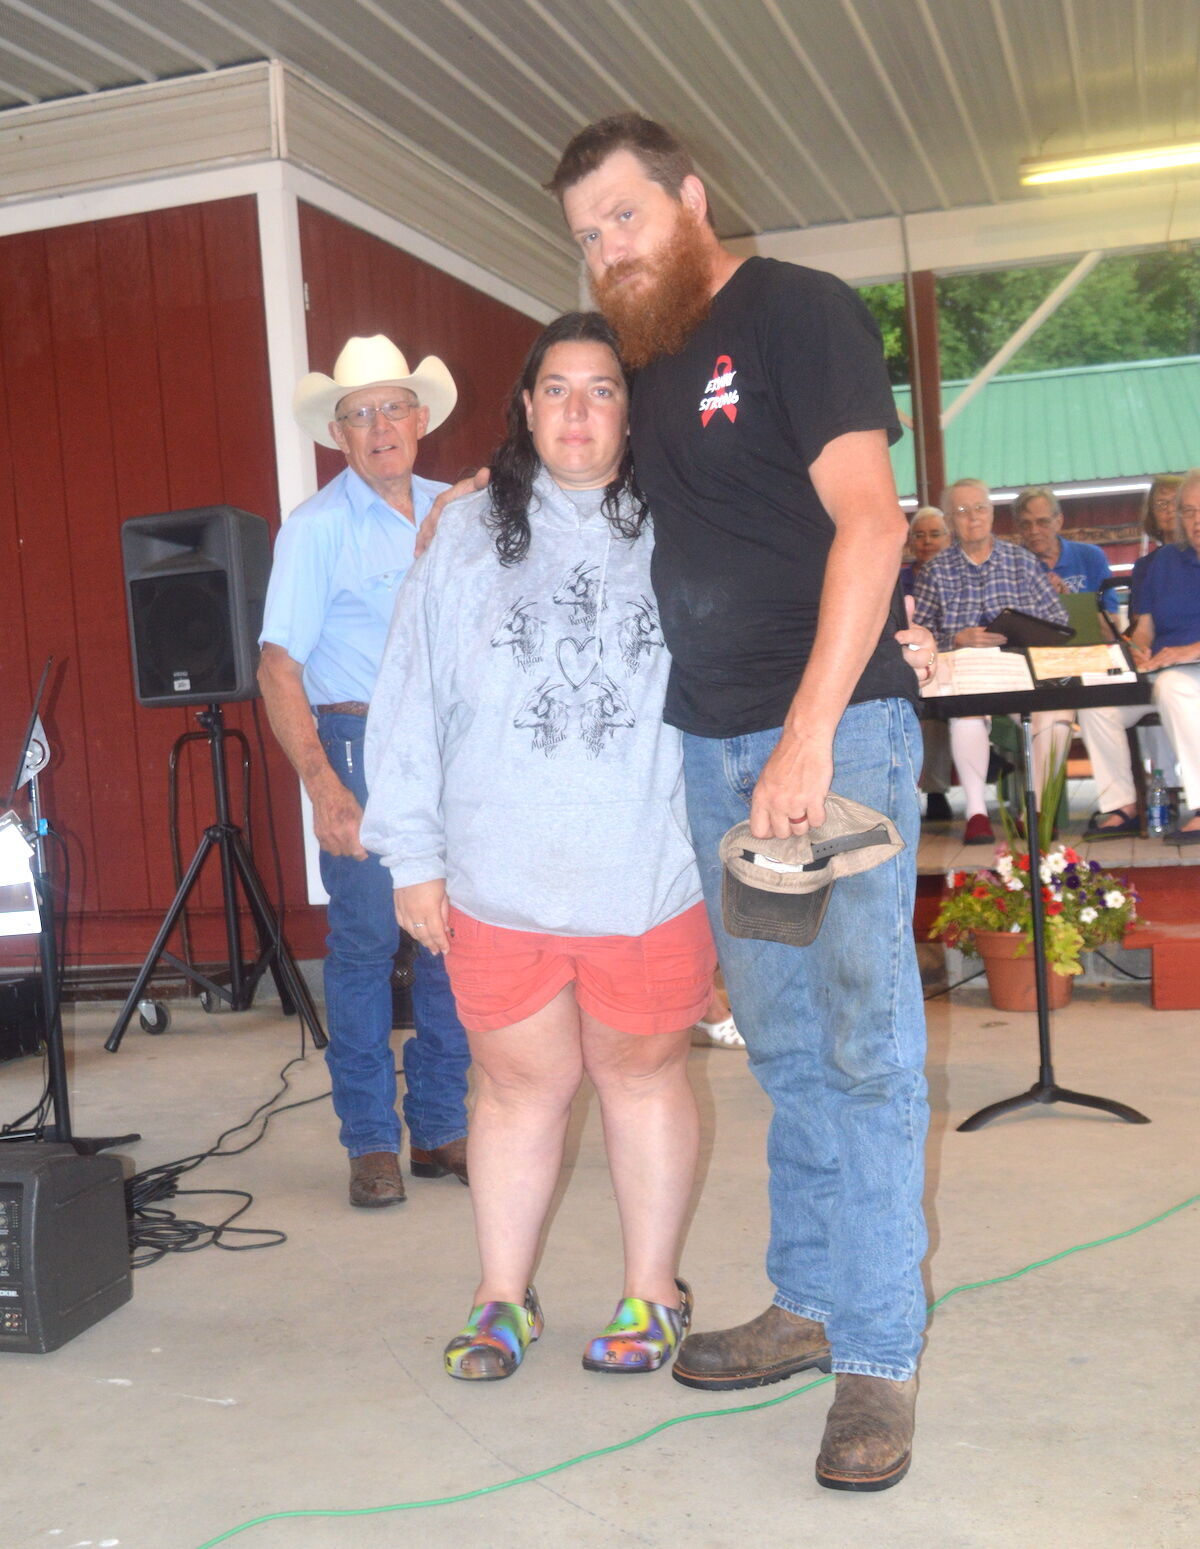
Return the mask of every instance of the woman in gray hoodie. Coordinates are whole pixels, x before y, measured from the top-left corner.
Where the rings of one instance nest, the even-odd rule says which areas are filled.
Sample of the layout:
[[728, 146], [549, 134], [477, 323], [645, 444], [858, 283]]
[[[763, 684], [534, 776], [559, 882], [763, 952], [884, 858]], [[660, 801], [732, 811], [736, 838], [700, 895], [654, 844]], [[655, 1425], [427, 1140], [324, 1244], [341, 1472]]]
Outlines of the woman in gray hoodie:
[[628, 388], [610, 326], [596, 313], [576, 313], [554, 321], [534, 343], [509, 405], [508, 437], [493, 459], [491, 485], [448, 509], [436, 540], [402, 588], [367, 727], [368, 802], [361, 835], [392, 871], [399, 923], [445, 959], [476, 1065], [477, 1096], [469, 1133], [469, 1170], [482, 1272], [468, 1324], [446, 1347], [446, 1370], [460, 1379], [491, 1380], [511, 1375], [544, 1321], [529, 1280], [559, 1171], [572, 1099], [586, 1071], [598, 1094], [623, 1237], [625, 1284], [613, 1321], [586, 1348], [583, 1365], [599, 1371], [652, 1371], [671, 1358], [690, 1319], [690, 1294], [675, 1272], [698, 1152], [698, 1117], [686, 1070], [690, 1027], [707, 1009], [715, 960], [685, 815], [679, 733], [661, 720], [669, 661], [650, 584], [651, 532], [627, 448]]

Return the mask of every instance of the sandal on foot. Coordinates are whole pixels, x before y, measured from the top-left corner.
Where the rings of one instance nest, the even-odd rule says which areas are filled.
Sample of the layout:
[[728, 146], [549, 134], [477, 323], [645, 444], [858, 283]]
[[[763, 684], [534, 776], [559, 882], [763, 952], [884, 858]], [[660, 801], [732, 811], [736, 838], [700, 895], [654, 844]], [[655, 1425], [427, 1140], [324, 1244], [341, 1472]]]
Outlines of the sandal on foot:
[[539, 1338], [544, 1329], [544, 1320], [535, 1290], [531, 1285], [527, 1290], [523, 1304], [491, 1300], [473, 1308], [465, 1328], [447, 1344], [444, 1354], [446, 1371], [450, 1376], [466, 1380], [492, 1381], [508, 1377], [517, 1369], [529, 1344]]
[[[1092, 814], [1081, 837], [1088, 842], [1132, 835], [1138, 835], [1140, 826], [1137, 814], [1128, 814], [1119, 809], [1114, 809], [1109, 811], [1097, 811]], [[1104, 824], [1103, 819], [1116, 817], [1119, 822]]]
[[618, 1304], [612, 1320], [602, 1334], [590, 1342], [582, 1360], [583, 1367], [589, 1371], [630, 1373], [655, 1371], [673, 1357], [691, 1321], [692, 1311], [692, 1296], [687, 1282], [676, 1279], [681, 1305], [675, 1308], [633, 1297], [624, 1297]]
[[745, 1048], [745, 1040], [739, 1031], [732, 1015], [713, 1021], [702, 1019], [694, 1024], [692, 1041], [694, 1045], [718, 1047]]

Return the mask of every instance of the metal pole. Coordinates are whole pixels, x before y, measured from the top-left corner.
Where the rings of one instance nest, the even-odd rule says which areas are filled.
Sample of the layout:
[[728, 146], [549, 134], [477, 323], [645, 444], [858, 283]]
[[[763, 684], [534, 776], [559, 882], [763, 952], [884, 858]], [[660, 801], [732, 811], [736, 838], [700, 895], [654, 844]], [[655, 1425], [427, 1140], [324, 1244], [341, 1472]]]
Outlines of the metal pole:
[[35, 866], [33, 879], [38, 901], [40, 925], [39, 948], [42, 978], [43, 1011], [49, 1082], [54, 1114], [54, 1139], [68, 1143], [72, 1137], [68, 1081], [62, 1032], [56, 918], [47, 863], [45, 832], [37, 773], [33, 773], [29, 780]]

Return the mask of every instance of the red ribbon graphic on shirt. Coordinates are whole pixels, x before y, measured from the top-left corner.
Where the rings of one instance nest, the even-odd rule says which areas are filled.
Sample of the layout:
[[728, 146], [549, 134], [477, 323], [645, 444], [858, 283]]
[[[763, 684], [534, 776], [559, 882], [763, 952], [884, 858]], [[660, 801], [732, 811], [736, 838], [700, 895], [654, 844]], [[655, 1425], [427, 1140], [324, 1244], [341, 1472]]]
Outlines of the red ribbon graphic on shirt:
[[717, 357], [712, 375], [700, 404], [701, 426], [707, 426], [713, 415], [719, 411], [725, 414], [731, 423], [736, 421], [739, 394], [732, 384], [736, 374], [731, 357], [723, 355]]

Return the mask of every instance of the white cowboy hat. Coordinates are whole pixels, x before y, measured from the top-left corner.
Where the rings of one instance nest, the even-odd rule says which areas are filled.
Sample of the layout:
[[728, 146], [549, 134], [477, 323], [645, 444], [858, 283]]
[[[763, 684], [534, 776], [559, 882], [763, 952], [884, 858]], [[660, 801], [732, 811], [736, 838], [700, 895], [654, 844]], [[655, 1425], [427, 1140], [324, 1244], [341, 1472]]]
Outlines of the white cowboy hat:
[[299, 426], [319, 444], [331, 448], [338, 446], [328, 430], [338, 403], [345, 395], [363, 388], [383, 384], [405, 387], [415, 393], [421, 405], [429, 409], [428, 431], [434, 430], [451, 414], [457, 399], [457, 389], [442, 359], [427, 355], [411, 373], [404, 354], [382, 334], [369, 337], [351, 337], [335, 361], [332, 377], [317, 372], [307, 374], [296, 387], [292, 409]]

